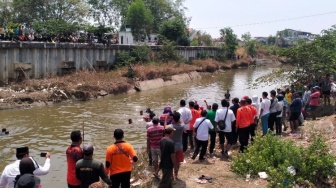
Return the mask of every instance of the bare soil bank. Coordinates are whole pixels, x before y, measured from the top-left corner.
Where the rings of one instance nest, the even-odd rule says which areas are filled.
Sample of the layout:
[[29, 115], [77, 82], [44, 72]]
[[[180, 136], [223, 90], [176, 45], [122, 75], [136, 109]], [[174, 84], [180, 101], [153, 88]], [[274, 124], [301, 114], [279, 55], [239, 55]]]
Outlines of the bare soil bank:
[[[193, 63], [188, 64], [172, 62], [166, 63], [154, 63], [138, 65], [133, 66], [135, 77], [134, 79], [128, 78], [128, 68], [121, 68], [111, 71], [82, 70], [68, 75], [41, 79], [31, 79], [20, 82], [15, 82], [0, 88], [0, 109], [22, 108], [34, 106], [52, 105], [53, 103], [57, 103], [68, 100], [80, 100], [84, 101], [112, 94], [118, 94], [151, 89], [185, 82], [199, 78], [201, 74], [213, 73], [220, 70], [242, 67], [266, 63], [266, 60], [244, 59], [237, 61], [224, 63], [213, 60], [210, 59], [206, 60], [194, 60]], [[154, 79], [160, 79], [155, 83]]]

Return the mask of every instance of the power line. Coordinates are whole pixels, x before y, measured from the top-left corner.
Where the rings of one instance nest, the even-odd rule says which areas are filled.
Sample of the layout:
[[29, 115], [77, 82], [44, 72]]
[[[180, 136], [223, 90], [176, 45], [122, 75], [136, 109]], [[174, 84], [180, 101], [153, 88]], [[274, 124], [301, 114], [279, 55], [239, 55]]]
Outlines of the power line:
[[[304, 16], [289, 18], [276, 20], [270, 21], [259, 22], [246, 24], [240, 24], [232, 26], [228, 26], [232, 28], [235, 27], [241, 27], [255, 25], [269, 24], [279, 22], [289, 21], [294, 20], [307, 18], [321, 16], [325, 15], [334, 14], [336, 13], [336, 11], [331, 11], [331, 12], [316, 14]], [[222, 27], [207, 27], [203, 28], [194, 28], [197, 29], [211, 29], [224, 28]]]

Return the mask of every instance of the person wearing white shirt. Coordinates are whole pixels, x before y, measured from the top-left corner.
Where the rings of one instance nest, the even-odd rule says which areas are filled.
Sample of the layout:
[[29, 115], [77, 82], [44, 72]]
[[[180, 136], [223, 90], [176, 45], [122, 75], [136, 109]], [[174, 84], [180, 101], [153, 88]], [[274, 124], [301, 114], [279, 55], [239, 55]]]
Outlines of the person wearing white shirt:
[[303, 98], [304, 109], [303, 114], [305, 120], [307, 116], [307, 112], [309, 105], [311, 92], [311, 88], [308, 84], [306, 87], [305, 85], [305, 89], [306, 89], [304, 93]]
[[183, 133], [182, 138], [183, 150], [184, 152], [187, 150], [188, 142], [188, 137], [189, 139], [189, 144], [193, 146], [193, 130], [190, 130], [190, 126], [189, 124], [192, 119], [191, 109], [190, 111], [190, 109], [186, 107], [186, 102], [185, 100], [181, 100], [180, 103], [180, 108], [178, 111], [180, 114], [181, 115], [180, 118], [181, 125], [184, 126], [186, 131]]
[[262, 125], [263, 135], [266, 135], [268, 131], [268, 120], [270, 113], [270, 109], [271, 103], [269, 99], [267, 98], [268, 94], [267, 92], [263, 92], [262, 95], [261, 109], [259, 117], [260, 120], [261, 118]]
[[209, 133], [209, 128], [212, 129], [214, 128], [210, 120], [206, 119], [207, 112], [206, 110], [202, 110], [201, 114], [201, 118], [197, 118], [194, 125], [193, 126], [195, 130], [196, 138], [197, 139], [196, 146], [194, 153], [192, 157], [193, 161], [195, 159], [199, 152], [200, 148], [202, 148], [199, 156], [199, 160], [201, 160], [201, 161], [205, 159], [204, 156], [206, 153], [208, 143]]
[[[229, 156], [228, 153], [229, 150], [234, 143], [234, 137], [232, 131], [233, 123], [236, 119], [234, 113], [231, 109], [227, 108], [229, 107], [229, 102], [226, 100], [224, 98], [221, 102], [222, 107], [223, 108], [216, 111], [215, 121], [217, 124], [218, 134], [220, 143], [221, 151], [222, 149], [221, 153], [227, 157]], [[220, 120], [224, 120], [225, 118], [225, 125], [226, 125], [225, 129], [221, 130], [219, 128], [218, 123]], [[227, 141], [227, 143], [224, 149], [225, 137]], [[226, 119], [225, 117], [226, 115]]]
[[50, 167], [50, 155], [49, 151], [46, 155], [46, 160], [44, 166], [38, 165], [36, 161], [31, 157], [29, 157], [29, 148], [27, 147], [23, 147], [21, 148], [17, 148], [16, 150], [16, 154], [17, 160], [13, 163], [6, 166], [0, 178], [0, 188], [14, 188], [14, 180], [16, 176], [20, 174], [19, 166], [21, 159], [28, 157], [31, 158], [34, 163], [35, 166], [34, 175], [44, 175], [48, 174]]

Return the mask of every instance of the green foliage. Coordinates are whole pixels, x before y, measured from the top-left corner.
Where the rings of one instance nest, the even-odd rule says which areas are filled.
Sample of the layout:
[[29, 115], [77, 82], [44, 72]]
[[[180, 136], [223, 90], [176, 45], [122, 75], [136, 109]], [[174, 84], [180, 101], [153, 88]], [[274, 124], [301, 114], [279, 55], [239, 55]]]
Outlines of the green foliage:
[[161, 28], [160, 30], [160, 34], [166, 38], [167, 40], [174, 41], [176, 42], [184, 36], [185, 36], [186, 26], [184, 21], [182, 17], [177, 17], [175, 18], [170, 20], [163, 23]]
[[201, 50], [203, 51], [198, 52], [196, 58], [199, 59], [205, 59], [209, 58], [209, 53], [207, 51]]
[[135, 60], [135, 58], [131, 56], [129, 52], [122, 52], [117, 54], [116, 55], [116, 59], [115, 64], [112, 68], [118, 67], [122, 67], [127, 66], [134, 62]]
[[253, 58], [257, 53], [256, 41], [254, 40], [250, 40], [246, 42], [245, 45], [245, 49], [248, 55], [251, 55]]
[[12, 6], [12, 2], [2, 1], [0, 1], [0, 27], [3, 26], [7, 26], [8, 22], [12, 21], [13, 19], [13, 13], [12, 15], [13, 10]]
[[145, 45], [139, 45], [132, 49], [131, 54], [131, 55], [134, 59], [136, 62], [140, 62], [145, 63], [143, 62], [148, 62], [150, 59], [151, 48], [149, 46]]
[[243, 33], [241, 37], [244, 42], [248, 42], [251, 41], [252, 38], [250, 32], [248, 32], [244, 34]]
[[277, 38], [271, 35], [267, 38], [267, 45], [275, 45], [276, 39]]
[[197, 33], [195, 37], [191, 42], [190, 45], [193, 46], [213, 46], [213, 42], [212, 37], [211, 35], [205, 32], [201, 32], [201, 31]]
[[220, 29], [221, 38], [224, 42], [224, 45], [222, 46], [223, 50], [225, 53], [226, 58], [230, 59], [231, 58], [232, 58], [235, 52], [235, 51], [238, 47], [237, 35], [234, 34], [232, 29], [228, 27], [229, 28], [226, 28]]
[[336, 25], [331, 28], [323, 31], [322, 35], [316, 36], [315, 40], [311, 42], [301, 41], [296, 46], [279, 51], [281, 56], [286, 57], [288, 63], [294, 66], [296, 68], [289, 72], [289, 77], [294, 81], [299, 80], [305, 84], [313, 83], [314, 79], [319, 79], [328, 73], [332, 73], [336, 71]]
[[147, 8], [142, 0], [135, 0], [130, 6], [127, 15], [127, 24], [130, 25], [132, 34], [134, 37], [136, 41], [138, 41], [142, 38], [145, 38], [146, 30], [148, 34], [149, 33], [152, 27], [153, 21], [153, 17], [150, 10], [148, 9]]
[[175, 61], [179, 61], [181, 59], [176, 49], [176, 44], [174, 42], [165, 40], [164, 42], [163, 40], [163, 45], [161, 46], [159, 51], [158, 54], [158, 59], [162, 61], [162, 62]]
[[[329, 153], [329, 149], [324, 140], [320, 137], [315, 137], [310, 146], [306, 148], [295, 145], [293, 141], [283, 140], [268, 133], [266, 136], [256, 138], [253, 145], [249, 146], [247, 152], [239, 154], [235, 157], [231, 167], [233, 171], [243, 176], [250, 173], [252, 177], [257, 177], [258, 172], [265, 172], [269, 175], [270, 187], [291, 187], [295, 184], [303, 186], [309, 184], [313, 184], [318, 187], [330, 186], [328, 181], [331, 178], [335, 178], [336, 174], [334, 163], [336, 161], [336, 157]], [[293, 167], [296, 171], [297, 174], [293, 175], [288, 171], [288, 167]]]
[[74, 32], [78, 29], [79, 25], [75, 23], [70, 23], [63, 20], [55, 20], [51, 19], [44, 22], [42, 21], [36, 21], [32, 23], [32, 27], [38, 32], [43, 32], [41, 31], [45, 30], [47, 34], [53, 34], [70, 33]]

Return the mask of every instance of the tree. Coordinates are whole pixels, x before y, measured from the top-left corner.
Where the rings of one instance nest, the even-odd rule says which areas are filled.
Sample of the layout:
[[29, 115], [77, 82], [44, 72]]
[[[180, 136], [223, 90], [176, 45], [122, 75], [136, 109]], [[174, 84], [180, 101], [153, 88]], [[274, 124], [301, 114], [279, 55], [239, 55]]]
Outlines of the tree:
[[276, 39], [277, 38], [271, 35], [267, 38], [267, 45], [275, 45]]
[[7, 26], [8, 22], [11, 22], [13, 18], [12, 13], [13, 12], [12, 7], [13, 6], [11, 2], [4, 1], [0, 1], [0, 27], [3, 26]]
[[153, 17], [153, 31], [154, 33], [158, 33], [162, 24], [167, 21], [171, 19], [177, 17], [181, 17], [186, 19], [184, 14], [185, 8], [183, 5], [183, 1], [177, 0], [179, 1], [161, 0], [144, 0], [145, 3], [147, 7], [151, 10]]
[[232, 29], [229, 27], [227, 28], [220, 29], [220, 32], [221, 38], [224, 42], [223, 46], [222, 47], [225, 52], [225, 54], [226, 58], [231, 59], [233, 57], [238, 46], [237, 37], [238, 36], [234, 34]]
[[127, 16], [127, 22], [131, 28], [132, 35], [133, 35], [136, 41], [138, 41], [145, 36], [145, 35], [147, 31], [148, 34], [151, 29], [153, 21], [153, 18], [151, 12], [146, 7], [143, 1], [141, 0], [136, 0], [130, 5], [129, 10]]
[[248, 32], [244, 34], [243, 33], [241, 37], [244, 42], [247, 42], [251, 40], [252, 38], [250, 32]]
[[196, 35], [192, 42], [191, 41], [191, 46], [213, 46], [213, 40], [211, 35], [205, 32], [199, 31]]
[[49, 19], [62, 20], [67, 22], [82, 21], [85, 16], [87, 16], [88, 10], [89, 10], [87, 5], [84, 1], [80, 0], [13, 0], [13, 9], [14, 7], [13, 13], [16, 22], [21, 23], [27, 23], [29, 24], [35, 21], [45, 21]]
[[119, 24], [120, 17], [120, 13], [117, 9], [112, 0], [88, 0], [88, 4], [90, 8], [89, 11], [89, 17], [92, 17], [95, 22], [102, 26], [111, 26], [113, 25], [118, 26]]
[[160, 34], [166, 38], [168, 40], [178, 42], [178, 40], [183, 38], [185, 36], [186, 32], [186, 26], [184, 21], [182, 17], [177, 17], [163, 23], [161, 28], [160, 30]]

